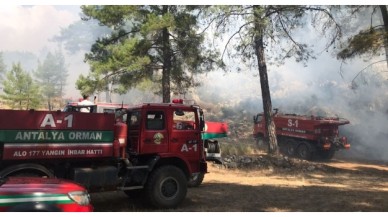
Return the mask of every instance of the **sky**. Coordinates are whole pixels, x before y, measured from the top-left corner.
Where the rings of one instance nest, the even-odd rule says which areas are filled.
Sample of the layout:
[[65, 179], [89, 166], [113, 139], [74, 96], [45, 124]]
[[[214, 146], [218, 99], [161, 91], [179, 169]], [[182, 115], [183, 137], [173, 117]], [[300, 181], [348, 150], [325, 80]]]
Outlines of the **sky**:
[[41, 49], [47, 46], [51, 46], [49, 41], [47, 40], [59, 33], [60, 29], [66, 27], [70, 24], [80, 19], [79, 18], [78, 14], [80, 10], [79, 7], [63, 6], [37, 5], [39, 6], [20, 6], [10, 5], [0, 7], [0, 31], [2, 32], [0, 49], [9, 51], [16, 50], [22, 51], [37, 52]]
[[[273, 107], [279, 107], [285, 110], [298, 108], [297, 104], [313, 104], [335, 112], [351, 119], [354, 131], [367, 138], [372, 134], [380, 140], [375, 144], [380, 145], [385, 141], [388, 130], [386, 123], [386, 115], [380, 112], [372, 115], [366, 111], [357, 114], [348, 104], [361, 103], [370, 104], [370, 111], [374, 111], [376, 105], [384, 106], [387, 91], [376, 88], [369, 88], [362, 92], [354, 93], [348, 89], [350, 82], [359, 71], [368, 64], [360, 60], [350, 61], [341, 68], [344, 72], [340, 73], [341, 63], [329, 53], [324, 52], [315, 60], [311, 60], [306, 67], [293, 61], [287, 61], [284, 65], [277, 67], [269, 66], [269, 78]], [[81, 11], [78, 4], [97, 4], [102, 1], [84, 1], [55, 1], [36, 1], [13, 1], [12, 5], [2, 4], [0, 8], [0, 51], [24, 51], [38, 54], [45, 49], [54, 50], [57, 45], [48, 40], [59, 33], [61, 28], [65, 28], [80, 19], [79, 15]], [[260, 102], [261, 92], [256, 71], [247, 71], [240, 73], [226, 73], [218, 71], [214, 73], [209, 73], [203, 78], [206, 83], [202, 86], [209, 94], [214, 93], [229, 104], [238, 103], [248, 99], [252, 99], [253, 108], [260, 112]], [[75, 82], [80, 74], [88, 74], [89, 66], [83, 62], [83, 52], [73, 55], [66, 54], [66, 62], [69, 66], [69, 79], [65, 97], [76, 99], [80, 98], [80, 93], [75, 87]], [[303, 36], [317, 45], [320, 38], [305, 32]], [[388, 159], [388, 148], [385, 147], [385, 151], [379, 154]], [[136, 4], [136, 1], [114, 1], [118, 4], [126, 4], [130, 2]], [[367, 129], [360, 127], [360, 123], [367, 125]], [[371, 102], [371, 98], [377, 98], [377, 100]], [[351, 4], [358, 4], [357, 0]], [[359, 102], [354, 101], [359, 98]], [[369, 142], [365, 138], [365, 143]], [[147, 1], [141, 3], [147, 4]]]

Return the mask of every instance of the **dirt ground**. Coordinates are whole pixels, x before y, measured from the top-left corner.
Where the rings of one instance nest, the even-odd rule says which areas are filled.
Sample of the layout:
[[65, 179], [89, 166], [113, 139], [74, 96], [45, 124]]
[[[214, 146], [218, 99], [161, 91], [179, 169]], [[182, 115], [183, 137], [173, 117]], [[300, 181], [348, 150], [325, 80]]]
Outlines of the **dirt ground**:
[[205, 177], [203, 184], [199, 187], [189, 189], [186, 199], [177, 209], [169, 210], [153, 210], [140, 204], [134, 199], [129, 199], [123, 192], [113, 192], [92, 194], [92, 202], [97, 212], [130, 212], [139, 211], [143, 212], [162, 211], [185, 212], [306, 212], [357, 212], [362, 211], [388, 212], [388, 164], [383, 162], [368, 162], [334, 159], [328, 163], [324, 162], [303, 162], [306, 166], [294, 166], [285, 169], [272, 166], [264, 168], [260, 167], [238, 168], [231, 169], [215, 164], [209, 163], [209, 172]]

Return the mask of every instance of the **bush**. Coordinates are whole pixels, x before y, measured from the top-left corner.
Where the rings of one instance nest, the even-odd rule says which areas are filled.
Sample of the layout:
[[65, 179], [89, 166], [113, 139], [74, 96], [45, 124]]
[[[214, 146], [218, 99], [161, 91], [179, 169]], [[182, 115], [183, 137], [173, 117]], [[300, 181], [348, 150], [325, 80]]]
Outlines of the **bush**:
[[219, 139], [218, 141], [220, 145], [221, 151], [223, 156], [230, 155], [252, 155], [257, 154], [263, 151], [263, 147], [257, 147], [253, 138], [251, 139], [231, 139], [227, 138], [225, 139]]

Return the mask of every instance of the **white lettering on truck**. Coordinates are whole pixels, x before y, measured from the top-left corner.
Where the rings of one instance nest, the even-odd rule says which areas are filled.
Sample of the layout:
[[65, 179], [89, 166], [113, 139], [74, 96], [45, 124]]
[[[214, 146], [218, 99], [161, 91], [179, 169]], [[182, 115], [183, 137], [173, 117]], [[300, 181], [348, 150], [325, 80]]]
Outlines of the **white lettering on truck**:
[[193, 144], [193, 146], [192, 147], [188, 147], [187, 144], [183, 144], [181, 150], [181, 152], [187, 152], [192, 150], [196, 152], [197, 150], [197, 144]]
[[56, 127], [54, 119], [52, 114], [46, 114], [42, 122], [40, 127], [44, 127], [49, 126], [54, 128]]
[[65, 134], [66, 133], [62, 132], [46, 131], [48, 132], [17, 132], [15, 139], [17, 141], [26, 141], [30, 140], [35, 141], [33, 140], [46, 141], [53, 140], [62, 141], [66, 139], [73, 140], [95, 140], [97, 141], [102, 140], [102, 132], [69, 132], [68, 137], [69, 138], [65, 138]]
[[[46, 114], [40, 126], [40, 127], [44, 128], [48, 126], [52, 128], [56, 128], [56, 123], [62, 124], [62, 120], [57, 120], [56, 122], [52, 114]], [[67, 128], [71, 128], [73, 124], [73, 114], [71, 114], [64, 117], [64, 121], [67, 121]]]

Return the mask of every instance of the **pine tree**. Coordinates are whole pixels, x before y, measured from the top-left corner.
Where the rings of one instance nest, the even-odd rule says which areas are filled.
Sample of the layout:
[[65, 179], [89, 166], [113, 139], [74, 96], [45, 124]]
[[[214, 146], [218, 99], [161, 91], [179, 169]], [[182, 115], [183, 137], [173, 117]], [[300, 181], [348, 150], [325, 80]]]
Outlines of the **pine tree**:
[[[54, 106], [53, 103], [54, 100], [61, 101], [64, 93], [64, 88], [66, 85], [66, 81], [68, 76], [64, 55], [60, 51], [56, 51], [53, 55], [50, 51], [47, 55], [43, 63], [39, 62], [38, 67], [34, 74], [39, 83], [41, 87], [44, 99], [47, 103], [47, 109], [52, 110]], [[61, 104], [56, 106], [61, 107]]]
[[36, 109], [40, 107], [41, 97], [39, 87], [33, 80], [31, 76], [28, 72], [25, 72], [22, 68], [20, 63], [16, 64], [13, 64], [12, 69], [6, 73], [6, 78], [2, 81], [4, 94], [0, 95], [0, 97], [4, 100], [6, 105], [13, 109]]
[[336, 23], [328, 7], [322, 6], [303, 6], [271, 5], [267, 6], [263, 5], [245, 6], [240, 5], [236, 6], [214, 6], [203, 15], [207, 17], [209, 27], [214, 23], [215, 35], [222, 38], [227, 38], [222, 57], [224, 59], [224, 54], [228, 54], [231, 59], [239, 59], [241, 63], [253, 67], [257, 67], [259, 72], [261, 89], [262, 101], [266, 126], [266, 136], [269, 154], [279, 155], [279, 151], [273, 118], [272, 105], [268, 80], [267, 61], [281, 65], [286, 58], [295, 58], [296, 62], [301, 62], [306, 64], [309, 59], [314, 57], [313, 51], [305, 44], [296, 40], [293, 35], [293, 31], [298, 28], [305, 26], [307, 19], [311, 18], [313, 24], [321, 28], [321, 32], [328, 35], [329, 39], [326, 47], [330, 47], [341, 35], [340, 27]]
[[[371, 54], [377, 56], [384, 52], [385, 54], [385, 59], [388, 65], [388, 16], [387, 7], [384, 5], [376, 6], [348, 6], [343, 9], [348, 11], [345, 15], [347, 19], [349, 15], [353, 16], [352, 19], [357, 19], [360, 15], [370, 14], [370, 24], [356, 34], [352, 34], [345, 43], [343, 48], [338, 53], [337, 57], [344, 60], [352, 58], [366, 54]], [[354, 24], [351, 22], [344, 22], [343, 25], [349, 25]], [[379, 11], [380, 12], [378, 15], [374, 15]]]
[[6, 66], [3, 60], [2, 52], [0, 52], [0, 81], [2, 80], [4, 75], [6, 72]]
[[[388, 13], [386, 5], [364, 5], [360, 6], [343, 6], [342, 11], [342, 24], [348, 29], [347, 34], [351, 36], [345, 41], [341, 45], [336, 57], [344, 62], [347, 60], [359, 57], [363, 58], [368, 64], [365, 68], [361, 69], [352, 80], [350, 88], [355, 89], [359, 87], [360, 82], [356, 81], [360, 78], [364, 78], [363, 73], [365, 72], [376, 71], [387, 72], [385, 70], [388, 66]], [[357, 22], [361, 22], [367, 20], [367, 24], [362, 25], [362, 29], [356, 28], [351, 28], [355, 26], [357, 27], [361, 26]], [[379, 67], [380, 63], [385, 63], [385, 67]], [[376, 59], [380, 56], [384, 56], [384, 59]], [[364, 84], [368, 82], [362, 79]]]
[[82, 6], [83, 11], [87, 18], [93, 18], [99, 20], [101, 24], [109, 27], [114, 30], [108, 37], [100, 39], [94, 44], [90, 53], [85, 56], [91, 67], [91, 73], [87, 76], [80, 76], [76, 86], [83, 92], [98, 90], [104, 90], [110, 84], [116, 87], [115, 92], [122, 93], [147, 79], [160, 84], [160, 90], [164, 102], [170, 102], [170, 95], [172, 91], [184, 91], [190, 87], [198, 85], [193, 78], [193, 74], [209, 71], [216, 65], [215, 56], [203, 45], [204, 35], [197, 33], [198, 25], [197, 19], [200, 6], [156, 5], [133, 5], [129, 6]]

